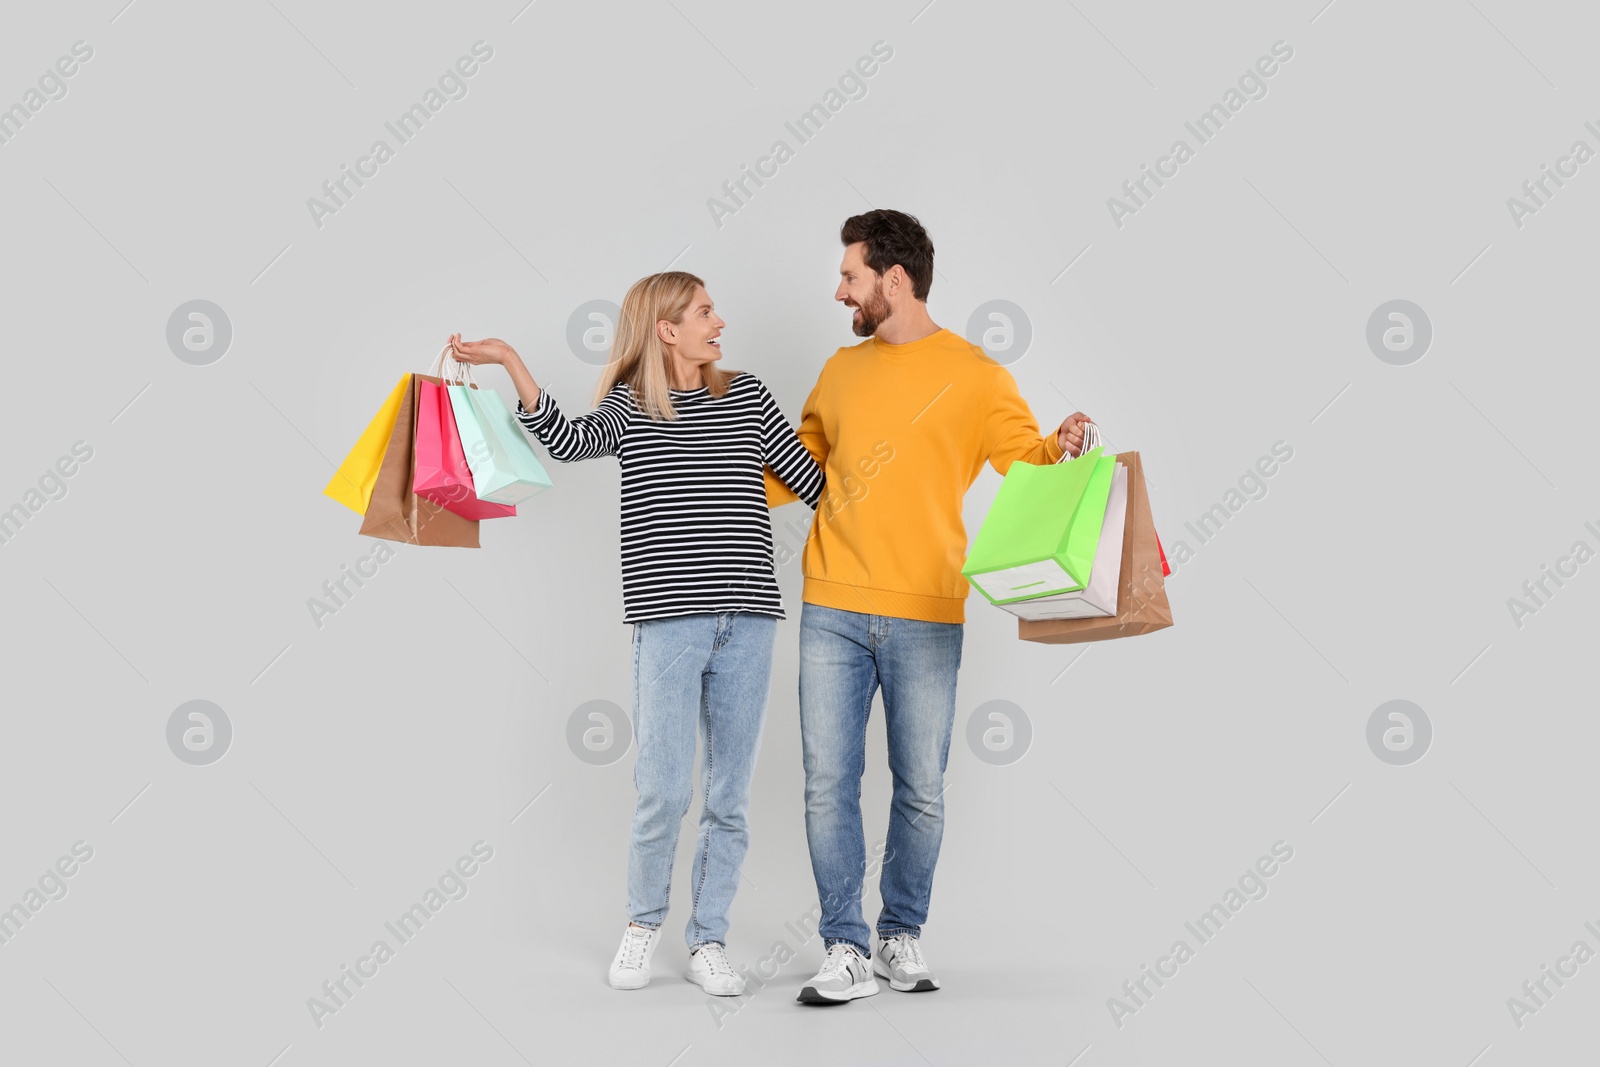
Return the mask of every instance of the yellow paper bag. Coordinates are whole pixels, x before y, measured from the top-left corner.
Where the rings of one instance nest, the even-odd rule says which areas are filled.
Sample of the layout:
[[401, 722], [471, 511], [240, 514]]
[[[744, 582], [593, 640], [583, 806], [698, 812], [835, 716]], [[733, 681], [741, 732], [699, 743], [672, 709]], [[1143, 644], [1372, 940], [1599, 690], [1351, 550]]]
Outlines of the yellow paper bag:
[[409, 392], [411, 374], [403, 375], [324, 490], [325, 495], [364, 515], [368, 506], [402, 402]]

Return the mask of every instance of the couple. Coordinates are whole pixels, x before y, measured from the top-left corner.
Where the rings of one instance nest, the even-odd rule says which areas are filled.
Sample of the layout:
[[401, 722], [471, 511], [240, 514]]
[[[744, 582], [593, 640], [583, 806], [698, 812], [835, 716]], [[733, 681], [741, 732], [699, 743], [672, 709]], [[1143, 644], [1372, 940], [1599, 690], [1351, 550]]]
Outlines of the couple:
[[[503, 340], [450, 341], [457, 360], [505, 366], [519, 394], [519, 421], [561, 462], [615, 454], [621, 465], [621, 549], [626, 622], [633, 623], [636, 808], [628, 864], [628, 925], [608, 976], [618, 990], [644, 987], [666, 912], [679, 827], [692, 801], [697, 734], [703, 742], [703, 808], [691, 881], [689, 980], [718, 996], [740, 996], [745, 984], [726, 954], [727, 915], [748, 845], [746, 810], [766, 710], [776, 623], [784, 615], [775, 575], [769, 508], [798, 499], [817, 509], [803, 558], [804, 586], [799, 635], [799, 701], [806, 785], [805, 827], [820, 903], [826, 961], [798, 995], [802, 1003], [839, 1003], [879, 992], [876, 973], [902, 992], [940, 987], [918, 946], [943, 832], [943, 780], [953, 723], [966, 594], [963, 496], [986, 462], [1003, 474], [1014, 460], [1044, 465], [1081, 451], [1085, 416], [1076, 412], [1045, 438], [1007, 370], [977, 347], [933, 322], [925, 305], [933, 274], [933, 243], [915, 218], [893, 210], [875, 210], [846, 220], [840, 232], [844, 253], [835, 299], [853, 309], [852, 330], [866, 341], [837, 351], [824, 365], [795, 432], [757, 376], [719, 368], [721, 321], [700, 278], [674, 271], [643, 278], [627, 293], [592, 413], [568, 418]], [[866, 866], [860, 798], [869, 710], [882, 686], [893, 794], [880, 886], [883, 906], [872, 937], [860, 907]]]

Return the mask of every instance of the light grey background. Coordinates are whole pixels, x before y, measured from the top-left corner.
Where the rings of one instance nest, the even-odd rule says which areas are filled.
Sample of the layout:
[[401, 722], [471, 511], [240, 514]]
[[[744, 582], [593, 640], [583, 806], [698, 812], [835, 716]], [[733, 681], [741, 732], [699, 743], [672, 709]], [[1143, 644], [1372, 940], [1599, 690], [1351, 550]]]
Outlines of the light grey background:
[[[17, 100], [80, 39], [94, 54], [0, 151], [6, 241], [0, 280], [12, 377], [0, 451], [0, 506], [11, 507], [80, 439], [94, 454], [0, 551], [6, 653], [0, 905], [18, 901], [77, 840], [95, 852], [0, 952], [6, 1062], [81, 1064], [601, 1063], [1260, 1064], [1542, 1064], [1593, 1055], [1600, 962], [1590, 962], [1519, 1028], [1505, 1002], [1600, 922], [1592, 652], [1600, 563], [1588, 563], [1518, 627], [1506, 602], [1600, 523], [1593, 467], [1595, 234], [1600, 163], [1590, 162], [1519, 229], [1505, 202], [1600, 120], [1587, 6], [1455, 0], [1398, 4], [814, 3], [779, 8], [714, 0], [363, 5], [109, 1], [13, 7], [0, 40], [0, 104]], [[568, 750], [568, 716], [589, 700], [629, 705], [629, 629], [620, 623], [615, 463], [549, 464], [556, 488], [483, 530], [481, 551], [404, 547], [320, 629], [306, 603], [375, 545], [321, 488], [401, 372], [425, 370], [448, 333], [507, 338], [570, 409], [585, 409], [597, 370], [567, 348], [568, 314], [670, 264], [702, 274], [727, 322], [725, 363], [761, 374], [794, 420], [824, 358], [854, 338], [835, 304], [838, 223], [872, 203], [917, 213], [939, 249], [931, 313], [956, 330], [990, 299], [1023, 308], [1033, 341], [1009, 366], [1044, 426], [1087, 410], [1116, 448], [1142, 451], [1163, 541], [1193, 552], [1168, 584], [1178, 625], [1162, 634], [1086, 647], [1022, 644], [1009, 617], [972, 597], [948, 781], [946, 842], [924, 944], [946, 988], [815, 1012], [792, 1002], [821, 952], [792, 931], [816, 902], [804, 842], [795, 683], [800, 563], [789, 562], [745, 882], [732, 911], [734, 960], [752, 965], [784, 941], [798, 956], [720, 1021], [682, 979], [682, 883], [649, 989], [621, 995], [603, 981], [622, 923], [632, 754], [597, 767]], [[495, 50], [455, 99], [319, 229], [305, 205], [479, 39]], [[480, 839], [495, 856], [320, 1029], [305, 1004]], [[1157, 157], [1280, 39], [1294, 56], [1137, 214], [1114, 226], [1106, 201]], [[1159, 956], [1278, 840], [1295, 856], [1133, 1016], [1115, 1025], [1106, 1001]], [[1367, 318], [1391, 299], [1424, 308], [1434, 339], [1420, 362], [1386, 364], [1366, 345]], [[1367, 747], [1368, 717], [1396, 698], [1423, 708], [1434, 733], [1425, 759], [1392, 766]], [[233, 338], [221, 360], [197, 367], [168, 349], [168, 316], [196, 298], [225, 309]], [[187, 700], [212, 700], [231, 720], [231, 749], [202, 767], [168, 749], [167, 719]], [[1022, 759], [987, 763], [967, 746], [969, 716], [994, 700], [1015, 704], [1032, 726]], [[881, 39], [894, 54], [809, 144], [784, 130]], [[1206, 545], [1185, 530], [1281, 440], [1294, 454]], [[705, 202], [782, 137], [796, 155], [720, 228]], [[888, 779], [876, 717], [864, 796], [870, 843], [886, 826]], [[987, 469], [966, 499], [974, 531], [1000, 480]], [[798, 503], [773, 514], [791, 548], [811, 515]]]

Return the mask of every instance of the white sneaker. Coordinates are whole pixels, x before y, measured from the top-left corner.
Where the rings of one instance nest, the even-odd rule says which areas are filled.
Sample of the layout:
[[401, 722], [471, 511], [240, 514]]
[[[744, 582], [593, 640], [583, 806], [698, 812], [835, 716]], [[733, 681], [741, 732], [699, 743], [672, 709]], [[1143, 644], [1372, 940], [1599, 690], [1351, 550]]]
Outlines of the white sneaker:
[[651, 978], [650, 961], [656, 945], [658, 930], [636, 926], [630, 923], [626, 930], [620, 947], [610, 966], [609, 983], [614, 989], [625, 990], [638, 989], [647, 985]]
[[821, 969], [815, 977], [803, 987], [797, 998], [800, 1003], [815, 1004], [843, 1003], [851, 1000], [877, 994], [880, 990], [868, 962], [854, 946], [840, 942], [830, 947]]
[[874, 973], [889, 980], [891, 988], [897, 991], [930, 991], [940, 988], [940, 984], [922, 957], [917, 938], [907, 932], [890, 939], [879, 938], [872, 962]]
[[739, 996], [745, 992], [745, 980], [734, 971], [728, 959], [723, 945], [716, 942], [707, 942], [692, 952], [689, 969], [684, 973], [687, 980], [701, 986], [708, 994], [718, 996]]

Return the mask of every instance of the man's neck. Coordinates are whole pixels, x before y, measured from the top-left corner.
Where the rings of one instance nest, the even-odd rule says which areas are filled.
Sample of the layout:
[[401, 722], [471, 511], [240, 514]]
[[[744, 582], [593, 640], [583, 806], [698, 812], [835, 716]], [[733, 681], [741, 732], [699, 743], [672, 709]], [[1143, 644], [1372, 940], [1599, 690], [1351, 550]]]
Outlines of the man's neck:
[[910, 308], [895, 314], [880, 324], [874, 335], [877, 339], [887, 344], [897, 345], [909, 343], [926, 338], [942, 329], [929, 316], [925, 303], [918, 301]]

